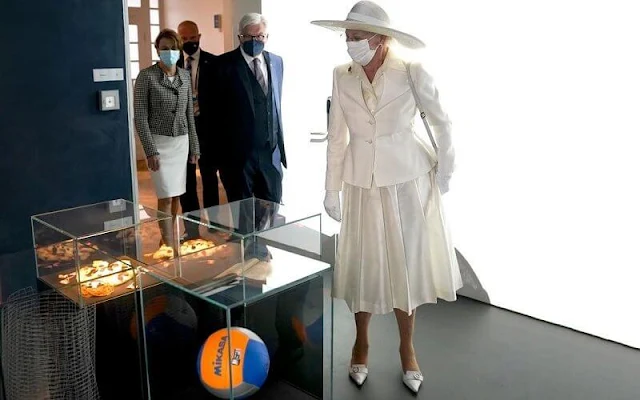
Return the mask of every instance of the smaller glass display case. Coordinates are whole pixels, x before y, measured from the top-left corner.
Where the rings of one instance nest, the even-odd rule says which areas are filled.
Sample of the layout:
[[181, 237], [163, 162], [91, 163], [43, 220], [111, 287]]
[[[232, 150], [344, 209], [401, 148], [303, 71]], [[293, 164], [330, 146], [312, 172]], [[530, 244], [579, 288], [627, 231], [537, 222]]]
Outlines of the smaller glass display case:
[[31, 218], [34, 252], [38, 278], [47, 285], [59, 291], [79, 305], [96, 304], [134, 291], [137, 280], [133, 278], [140, 266], [157, 263], [164, 259], [157, 254], [162, 247], [166, 256], [168, 246], [162, 246], [161, 242], [176, 243], [177, 237], [173, 216], [121, 199], [36, 215]]
[[207, 399], [217, 397], [227, 399], [265, 398], [330, 399], [332, 390], [331, 370], [332, 366], [333, 309], [331, 297], [332, 263], [326, 253], [335, 252], [335, 244], [321, 234], [321, 215], [295, 215], [276, 203], [255, 199], [248, 199], [178, 216], [180, 224], [199, 223], [198, 235], [203, 248], [145, 268], [138, 277], [139, 281], [146, 362], [149, 397], [153, 399]]

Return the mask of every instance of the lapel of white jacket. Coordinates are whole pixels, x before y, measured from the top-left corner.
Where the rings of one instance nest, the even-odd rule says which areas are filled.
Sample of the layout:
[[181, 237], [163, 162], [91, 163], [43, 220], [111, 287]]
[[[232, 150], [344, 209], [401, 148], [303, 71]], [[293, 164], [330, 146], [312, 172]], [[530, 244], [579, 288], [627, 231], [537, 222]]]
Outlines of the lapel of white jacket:
[[403, 64], [394, 58], [389, 61], [383, 76], [384, 81], [383, 84], [383, 92], [381, 97], [378, 102], [378, 105], [375, 111], [377, 113], [396, 99], [410, 90], [407, 74]]
[[343, 85], [344, 89], [340, 94], [347, 97], [352, 101], [358, 105], [370, 115], [370, 112], [366, 105], [362, 92], [362, 85], [361, 78], [357, 72], [355, 71], [353, 67], [348, 67], [347, 71], [343, 77]]

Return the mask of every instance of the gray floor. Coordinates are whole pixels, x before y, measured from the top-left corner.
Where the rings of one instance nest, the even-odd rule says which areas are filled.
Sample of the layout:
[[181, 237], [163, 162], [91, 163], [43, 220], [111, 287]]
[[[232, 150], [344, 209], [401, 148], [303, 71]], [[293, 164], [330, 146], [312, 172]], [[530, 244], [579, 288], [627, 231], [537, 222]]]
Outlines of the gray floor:
[[[355, 331], [351, 315], [342, 301], [335, 301], [334, 400], [364, 399], [369, 400], [416, 399], [448, 400], [640, 400], [640, 351], [542, 322], [464, 298], [454, 303], [442, 302], [436, 305], [420, 307], [416, 316], [415, 345], [419, 361], [426, 379], [418, 396], [412, 395], [401, 383], [397, 328], [392, 314], [374, 317], [371, 324], [370, 377], [361, 389], [356, 388], [348, 378], [347, 371]], [[34, 277], [33, 258], [32, 252], [27, 251], [8, 257], [0, 257], [0, 297], [4, 298], [15, 290], [33, 284]], [[288, 400], [297, 400], [291, 396], [283, 396]], [[464, 270], [466, 277], [470, 270]]]
[[371, 345], [369, 359], [370, 376], [362, 388], [358, 389], [349, 380], [347, 370], [355, 331], [351, 315], [343, 302], [337, 301], [335, 308], [334, 380], [334, 400], [362, 399], [371, 400], [409, 399], [452, 400], [525, 400], [640, 400], [640, 351], [595, 338], [463, 298], [453, 304], [444, 302], [420, 308], [416, 316], [415, 345], [419, 361], [425, 376], [425, 382], [418, 396], [411, 394], [401, 383], [397, 328], [393, 314], [374, 317], [371, 324]]

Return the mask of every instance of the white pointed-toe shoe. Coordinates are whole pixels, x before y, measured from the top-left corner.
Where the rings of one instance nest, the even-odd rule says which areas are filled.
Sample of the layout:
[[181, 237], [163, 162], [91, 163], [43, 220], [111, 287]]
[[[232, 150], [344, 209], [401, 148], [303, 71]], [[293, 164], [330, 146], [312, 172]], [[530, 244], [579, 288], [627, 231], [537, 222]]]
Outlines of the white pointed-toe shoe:
[[349, 375], [351, 379], [355, 382], [357, 386], [362, 386], [366, 379], [368, 375], [368, 369], [366, 365], [362, 364], [352, 364], [349, 369]]
[[404, 373], [402, 379], [404, 384], [414, 393], [418, 393], [419, 390], [424, 378], [421, 372], [417, 371], [408, 371]]

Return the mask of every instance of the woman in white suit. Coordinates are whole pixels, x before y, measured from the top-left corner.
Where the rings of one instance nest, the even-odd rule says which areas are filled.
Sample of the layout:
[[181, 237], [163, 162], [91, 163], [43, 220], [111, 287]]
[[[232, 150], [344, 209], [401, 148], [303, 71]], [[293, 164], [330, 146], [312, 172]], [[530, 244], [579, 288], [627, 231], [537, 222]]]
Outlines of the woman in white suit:
[[[424, 45], [418, 38], [391, 28], [388, 15], [382, 8], [370, 1], [359, 1], [351, 10], [345, 21], [312, 21], [317, 25], [345, 32], [348, 52], [354, 62], [335, 67], [329, 121], [325, 209], [331, 217], [342, 222], [334, 279], [334, 297], [343, 299], [355, 314], [356, 334], [349, 374], [357, 385], [363, 385], [368, 373], [368, 328], [371, 315], [394, 312], [399, 326], [400, 342], [399, 350], [404, 384], [417, 393], [423, 380], [413, 347], [413, 328], [416, 308], [421, 304], [437, 302], [438, 297], [453, 302], [462, 283], [454, 249], [450, 242], [440, 206], [440, 194], [447, 191], [454, 164], [454, 155], [450, 133], [451, 123], [442, 108], [432, 78], [419, 63], [407, 64], [389, 48], [392, 41], [410, 48], [417, 48]], [[418, 106], [409, 82], [408, 68], [437, 144], [437, 153], [414, 127]], [[343, 203], [340, 207], [340, 191]]]

